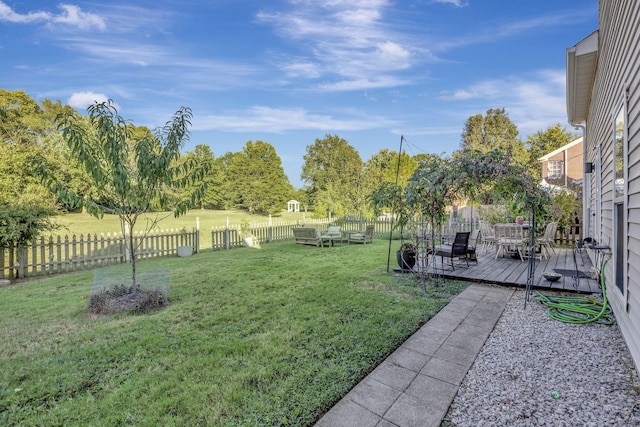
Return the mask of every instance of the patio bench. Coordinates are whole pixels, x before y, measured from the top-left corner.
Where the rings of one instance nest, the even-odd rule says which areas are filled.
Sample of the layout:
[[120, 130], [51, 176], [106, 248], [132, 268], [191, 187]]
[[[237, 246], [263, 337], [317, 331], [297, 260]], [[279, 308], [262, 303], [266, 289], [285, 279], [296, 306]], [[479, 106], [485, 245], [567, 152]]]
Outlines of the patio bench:
[[331, 236], [322, 236], [317, 228], [313, 227], [293, 227], [293, 232], [296, 244], [300, 244], [318, 246], [324, 246], [324, 242], [331, 244]]

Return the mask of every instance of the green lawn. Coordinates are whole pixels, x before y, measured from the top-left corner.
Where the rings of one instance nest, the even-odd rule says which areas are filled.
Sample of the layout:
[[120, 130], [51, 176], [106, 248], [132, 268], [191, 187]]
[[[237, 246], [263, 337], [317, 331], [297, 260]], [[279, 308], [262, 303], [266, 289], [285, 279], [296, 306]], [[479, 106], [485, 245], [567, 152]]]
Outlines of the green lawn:
[[[157, 227], [161, 229], [180, 229], [185, 228], [190, 230], [196, 227], [196, 217], [200, 223], [200, 249], [211, 249], [211, 228], [225, 226], [228, 218], [230, 227], [237, 227], [245, 220], [252, 224], [268, 222], [268, 216], [249, 214], [245, 211], [237, 210], [206, 210], [196, 209], [188, 212], [182, 216], [175, 218], [171, 212], [165, 212], [157, 214], [162, 220]], [[76, 213], [55, 217], [55, 222], [62, 227], [55, 231], [53, 235], [74, 235], [120, 233], [120, 223], [117, 215], [105, 215], [101, 220], [85, 213]], [[285, 211], [272, 217], [272, 222], [285, 221], [301, 221], [312, 218], [312, 213], [290, 213]], [[146, 226], [145, 216], [141, 216], [134, 231], [143, 231]], [[148, 214], [148, 218], [156, 218], [156, 213]]]
[[212, 425], [237, 426], [310, 425], [466, 285], [448, 282], [422, 289], [409, 274], [401, 277], [386, 273], [387, 242], [376, 239], [372, 245], [347, 245], [325, 248], [296, 245], [292, 242], [264, 244], [262, 249], [241, 249], [202, 253], [186, 259], [176, 257], [140, 262], [141, 269], [153, 270], [161, 267], [171, 272], [170, 306], [152, 314], [92, 318], [86, 315], [86, 303], [94, 272], [76, 273], [12, 284], [0, 290], [0, 425], [110, 425], [179, 426]]
[[[196, 209], [188, 212], [182, 216], [175, 218], [171, 212], [158, 213], [160, 218], [164, 218], [158, 226], [162, 229], [181, 228], [185, 227], [189, 229], [196, 227], [196, 218], [199, 218], [201, 230], [209, 230], [213, 227], [225, 226], [228, 217], [231, 226], [237, 226], [245, 219], [251, 223], [262, 223], [268, 221], [268, 216], [250, 214], [240, 210], [204, 210]], [[86, 213], [76, 213], [56, 217], [55, 222], [64, 227], [57, 231], [58, 234], [74, 234], [120, 232], [119, 216], [106, 214], [102, 219], [97, 219]], [[311, 219], [312, 213], [289, 213], [285, 211], [276, 216], [271, 217], [273, 221], [289, 221]], [[144, 215], [137, 226], [142, 231], [145, 226]], [[147, 214], [151, 218], [157, 214]]]

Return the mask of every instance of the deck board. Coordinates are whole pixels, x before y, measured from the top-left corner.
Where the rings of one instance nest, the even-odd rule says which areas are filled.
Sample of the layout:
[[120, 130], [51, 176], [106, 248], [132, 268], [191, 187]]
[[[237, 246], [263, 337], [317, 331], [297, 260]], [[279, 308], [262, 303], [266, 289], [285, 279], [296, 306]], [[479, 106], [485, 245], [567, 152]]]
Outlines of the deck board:
[[[536, 259], [534, 272], [533, 289], [540, 290], [552, 290], [579, 293], [600, 293], [601, 289], [597, 281], [597, 276], [588, 256], [577, 250], [575, 262], [573, 249], [555, 248], [556, 254], [545, 260]], [[453, 261], [456, 269], [452, 270], [448, 259], [444, 258], [444, 267], [439, 257], [429, 257], [428, 273], [434, 273], [446, 278], [519, 287], [526, 287], [528, 272], [528, 259], [522, 261], [518, 258], [502, 257], [495, 258], [493, 248], [478, 254], [478, 263], [470, 262], [467, 268], [466, 261], [460, 260]], [[589, 278], [580, 277], [577, 281], [575, 275], [563, 275], [558, 282], [549, 282], [543, 277], [543, 273], [555, 269], [578, 271], [588, 274]]]

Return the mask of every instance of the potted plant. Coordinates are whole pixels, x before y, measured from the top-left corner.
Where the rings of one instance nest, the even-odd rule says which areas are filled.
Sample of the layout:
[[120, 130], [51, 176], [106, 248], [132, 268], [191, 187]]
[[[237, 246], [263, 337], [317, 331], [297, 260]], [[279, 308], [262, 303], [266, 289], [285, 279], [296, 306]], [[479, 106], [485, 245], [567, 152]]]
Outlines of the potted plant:
[[240, 236], [242, 240], [242, 245], [246, 247], [260, 247], [252, 234], [250, 230], [250, 223], [245, 217], [240, 224]]
[[397, 256], [397, 260], [398, 264], [402, 270], [412, 270], [415, 264], [416, 260], [417, 251], [417, 247], [414, 243], [410, 242], [404, 242], [396, 252]]
[[187, 244], [186, 235], [188, 234], [188, 230], [184, 227], [179, 231], [180, 239], [180, 244], [177, 248], [177, 253], [179, 257], [190, 257], [193, 253], [193, 246]]

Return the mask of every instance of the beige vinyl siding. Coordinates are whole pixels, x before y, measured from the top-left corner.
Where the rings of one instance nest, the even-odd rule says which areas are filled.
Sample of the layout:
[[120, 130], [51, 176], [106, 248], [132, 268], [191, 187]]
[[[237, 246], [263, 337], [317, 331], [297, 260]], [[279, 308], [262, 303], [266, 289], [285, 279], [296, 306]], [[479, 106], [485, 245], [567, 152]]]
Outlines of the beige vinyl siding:
[[[636, 367], [640, 367], [640, 89], [640, 5], [638, 1], [613, 0], [599, 1], [599, 55], [587, 126], [588, 161], [595, 161], [598, 145], [602, 151], [601, 205], [592, 207], [602, 212], [602, 234], [598, 240], [606, 244], [613, 245], [613, 118], [626, 96], [627, 162], [628, 175], [626, 204], [627, 234], [625, 243], [626, 285], [627, 292], [625, 296], [615, 287], [613, 262], [608, 263], [606, 271], [607, 292], [619, 325], [634, 359]], [[597, 174], [592, 175], [592, 198], [596, 196]]]

